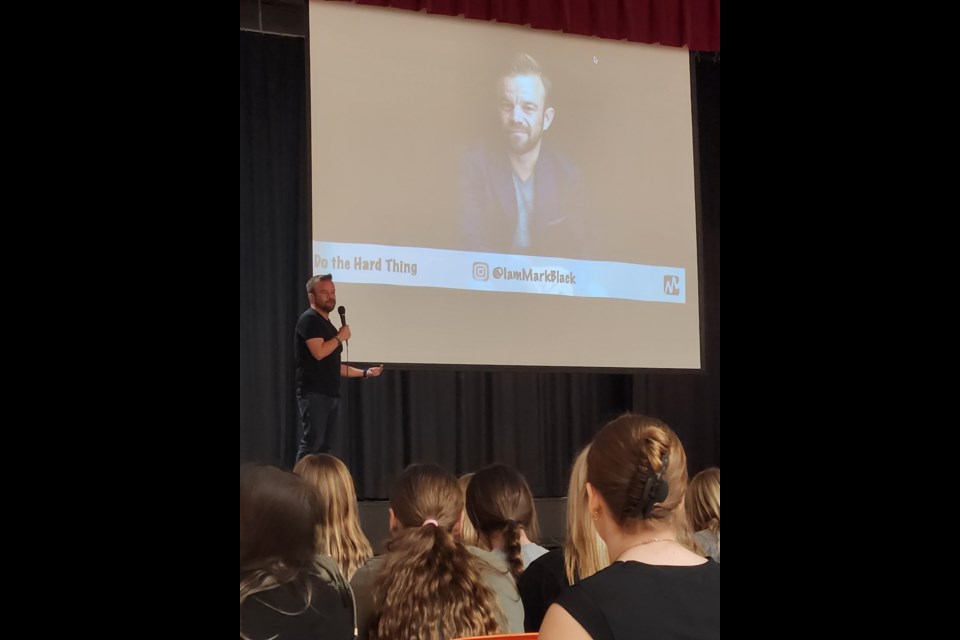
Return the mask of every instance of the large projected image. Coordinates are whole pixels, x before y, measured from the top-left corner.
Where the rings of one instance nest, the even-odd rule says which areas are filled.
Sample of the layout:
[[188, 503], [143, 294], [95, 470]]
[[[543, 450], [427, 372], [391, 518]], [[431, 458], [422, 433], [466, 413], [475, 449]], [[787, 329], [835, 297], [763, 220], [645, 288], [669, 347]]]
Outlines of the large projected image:
[[[351, 313], [353, 359], [405, 363], [676, 368], [699, 368], [699, 318], [689, 65], [684, 51], [564, 35], [453, 18], [337, 3], [310, 3], [311, 130], [314, 273], [333, 273], [340, 298], [358, 312]], [[511, 336], [504, 346], [483, 345], [481, 340], [503, 307], [511, 308]], [[589, 300], [592, 314], [603, 314], [605, 343], [584, 347], [556, 342], [571, 342], [599, 316], [583, 317]], [[412, 308], [431, 317], [429, 336], [422, 324], [404, 314]]]
[[522, 51], [513, 56], [497, 82], [496, 95], [501, 132], [491, 143], [468, 150], [461, 175], [461, 210], [466, 247], [475, 250], [571, 257], [590, 257], [589, 237], [582, 219], [589, 208], [581, 175], [570, 159], [543, 145], [543, 135], [549, 131], [556, 113], [549, 90], [551, 83], [536, 59]]

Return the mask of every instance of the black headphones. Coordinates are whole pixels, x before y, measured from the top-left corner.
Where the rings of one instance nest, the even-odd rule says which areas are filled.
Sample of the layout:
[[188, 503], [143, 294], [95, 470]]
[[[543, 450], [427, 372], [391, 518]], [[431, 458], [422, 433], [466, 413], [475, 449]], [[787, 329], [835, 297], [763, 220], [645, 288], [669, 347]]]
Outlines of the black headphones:
[[667, 481], [662, 479], [662, 475], [666, 471], [668, 464], [668, 455], [664, 454], [661, 459], [661, 469], [657, 472], [656, 476], [648, 479], [645, 485], [642, 502], [643, 504], [642, 519], [648, 519], [655, 504], [663, 502], [667, 498], [669, 491], [669, 486]]

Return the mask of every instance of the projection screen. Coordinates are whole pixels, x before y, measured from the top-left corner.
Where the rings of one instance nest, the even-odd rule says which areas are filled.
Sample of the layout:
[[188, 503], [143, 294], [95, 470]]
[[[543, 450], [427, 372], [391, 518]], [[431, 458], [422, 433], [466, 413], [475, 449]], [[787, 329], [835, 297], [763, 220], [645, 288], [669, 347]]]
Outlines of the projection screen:
[[425, 365], [699, 369], [701, 353], [692, 111], [688, 52], [681, 49], [582, 37], [459, 18], [315, 0], [310, 3], [309, 38], [313, 273], [333, 273], [338, 303], [344, 305], [353, 335], [346, 355], [353, 362]]

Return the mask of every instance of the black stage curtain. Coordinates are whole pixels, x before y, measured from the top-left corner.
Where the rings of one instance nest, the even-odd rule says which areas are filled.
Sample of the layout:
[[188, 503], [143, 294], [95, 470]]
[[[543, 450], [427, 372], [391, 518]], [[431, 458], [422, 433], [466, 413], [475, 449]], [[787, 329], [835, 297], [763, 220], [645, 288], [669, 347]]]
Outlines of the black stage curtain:
[[[691, 473], [720, 462], [720, 427], [719, 56], [695, 55], [699, 148], [705, 372], [701, 373], [645, 373], [628, 374], [454, 370], [387, 370], [377, 381], [344, 380], [341, 422], [349, 447], [339, 452], [352, 470], [360, 499], [386, 499], [391, 479], [410, 462], [431, 460], [460, 474], [497, 460], [522, 470], [537, 497], [565, 496], [569, 466], [575, 454], [606, 421], [627, 410], [658, 416], [676, 429], [687, 448]], [[294, 394], [293, 331], [297, 317], [307, 306], [303, 285], [311, 273], [305, 53], [303, 39], [241, 32], [240, 107], [240, 458], [292, 467], [298, 439]]]

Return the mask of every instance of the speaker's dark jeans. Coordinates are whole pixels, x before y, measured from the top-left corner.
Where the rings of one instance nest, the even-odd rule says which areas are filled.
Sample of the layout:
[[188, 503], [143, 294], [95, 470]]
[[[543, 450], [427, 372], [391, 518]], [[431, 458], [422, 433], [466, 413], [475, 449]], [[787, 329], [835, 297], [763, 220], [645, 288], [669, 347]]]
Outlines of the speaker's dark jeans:
[[340, 398], [319, 394], [309, 393], [298, 397], [298, 406], [302, 436], [296, 460], [298, 461], [306, 455], [314, 453], [329, 453], [336, 443], [338, 424]]

